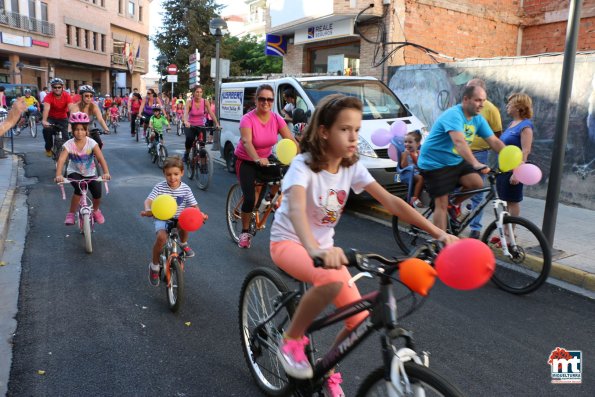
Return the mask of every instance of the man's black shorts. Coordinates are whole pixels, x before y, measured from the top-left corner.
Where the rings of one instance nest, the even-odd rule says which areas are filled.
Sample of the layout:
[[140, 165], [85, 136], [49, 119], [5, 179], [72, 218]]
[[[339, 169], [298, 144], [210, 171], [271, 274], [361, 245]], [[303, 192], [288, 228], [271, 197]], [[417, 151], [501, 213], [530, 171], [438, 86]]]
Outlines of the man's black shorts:
[[459, 183], [459, 179], [463, 176], [468, 174], [477, 172], [470, 164], [463, 160], [462, 162], [454, 166], [449, 166], [433, 170], [426, 170], [420, 169], [420, 174], [424, 177], [424, 181], [427, 191], [433, 199], [453, 192]]

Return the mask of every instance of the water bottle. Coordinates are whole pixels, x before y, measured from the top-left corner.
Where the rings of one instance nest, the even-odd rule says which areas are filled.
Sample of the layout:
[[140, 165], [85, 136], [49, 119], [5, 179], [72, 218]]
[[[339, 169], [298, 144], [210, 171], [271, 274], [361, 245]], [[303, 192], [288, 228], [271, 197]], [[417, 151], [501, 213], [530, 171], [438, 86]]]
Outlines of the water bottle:
[[473, 209], [471, 200], [468, 199], [468, 200], [463, 201], [460, 206], [460, 216], [461, 218], [465, 218], [472, 210]]
[[267, 194], [262, 200], [259, 207], [259, 212], [263, 212], [266, 211], [266, 210], [270, 204], [270, 194]]

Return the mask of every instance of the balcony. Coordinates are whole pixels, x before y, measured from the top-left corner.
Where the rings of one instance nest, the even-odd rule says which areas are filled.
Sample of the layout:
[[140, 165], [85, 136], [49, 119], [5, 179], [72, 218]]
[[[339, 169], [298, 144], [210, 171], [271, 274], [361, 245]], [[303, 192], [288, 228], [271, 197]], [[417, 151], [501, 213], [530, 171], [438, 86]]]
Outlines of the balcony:
[[48, 36], [55, 37], [55, 24], [32, 18], [16, 13], [0, 10], [0, 24], [7, 25], [11, 27], [41, 34]]
[[[112, 53], [111, 56], [111, 64], [115, 66], [119, 66], [127, 68], [127, 63], [124, 56], [121, 54], [116, 53]], [[144, 72], [145, 68], [145, 60], [141, 58], [135, 58], [134, 65], [134, 71], [143, 72]]]

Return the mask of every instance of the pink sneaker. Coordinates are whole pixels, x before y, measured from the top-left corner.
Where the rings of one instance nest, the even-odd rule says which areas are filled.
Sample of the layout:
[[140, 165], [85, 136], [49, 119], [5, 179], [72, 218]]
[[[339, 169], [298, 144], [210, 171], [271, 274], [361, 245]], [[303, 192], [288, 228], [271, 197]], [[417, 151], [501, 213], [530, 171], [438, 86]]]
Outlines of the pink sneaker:
[[241, 248], [245, 248], [247, 249], [251, 247], [251, 243], [252, 235], [249, 233], [241, 233], [239, 239], [238, 246]]
[[277, 355], [285, 371], [288, 375], [297, 379], [310, 379], [314, 375], [310, 364], [305, 354], [305, 346], [307, 346], [309, 342], [308, 338], [304, 336], [300, 339], [296, 340], [292, 339], [284, 339], [278, 349]]
[[93, 217], [95, 222], [99, 224], [103, 224], [105, 221], [105, 219], [100, 209], [96, 209], [98, 210], [93, 211]]
[[64, 223], [66, 225], [74, 225], [75, 223], [75, 214], [71, 212], [67, 213]]
[[324, 396], [327, 397], [346, 397], [340, 385], [342, 382], [342, 378], [340, 372], [335, 372], [327, 378], [324, 384], [323, 388]]

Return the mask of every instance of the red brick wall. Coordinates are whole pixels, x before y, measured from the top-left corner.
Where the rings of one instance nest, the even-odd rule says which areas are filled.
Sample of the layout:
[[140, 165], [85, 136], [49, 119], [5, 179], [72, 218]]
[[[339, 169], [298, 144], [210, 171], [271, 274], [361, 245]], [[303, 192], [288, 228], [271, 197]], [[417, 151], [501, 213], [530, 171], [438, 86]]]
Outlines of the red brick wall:
[[[521, 55], [529, 55], [552, 52], [563, 52], [566, 38], [567, 22], [551, 23], [526, 27], [523, 32]], [[577, 51], [595, 50], [595, 17], [588, 18], [581, 19], [577, 47]]]
[[[500, 4], [499, 13], [503, 12], [510, 16], [514, 7], [508, 2], [477, 0], [471, 5], [459, 6], [454, 9], [450, 9], [434, 6], [429, 2], [417, 2], [407, 0], [406, 4], [404, 29], [407, 40], [425, 46], [443, 54], [458, 58], [509, 56], [516, 56], [518, 27], [499, 18], [494, 16], [494, 12], [486, 12], [481, 16], [479, 4], [487, 10], [492, 6]], [[404, 53], [406, 64], [434, 63], [435, 61], [421, 51], [407, 46]], [[445, 58], [438, 58], [438, 62], [447, 62]], [[440, 3], [446, 6], [445, 2]]]

